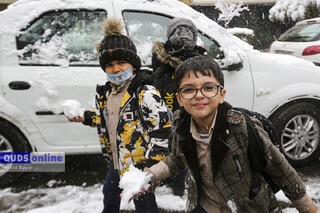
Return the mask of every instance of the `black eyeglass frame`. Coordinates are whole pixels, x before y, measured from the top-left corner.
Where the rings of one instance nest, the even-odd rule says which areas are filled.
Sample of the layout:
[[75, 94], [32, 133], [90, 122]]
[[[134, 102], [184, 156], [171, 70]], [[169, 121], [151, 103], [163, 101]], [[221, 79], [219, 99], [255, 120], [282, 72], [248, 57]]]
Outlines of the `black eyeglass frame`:
[[[220, 88], [220, 91], [225, 87], [221, 85], [205, 85], [200, 88], [190, 87], [183, 87], [178, 89], [177, 91], [180, 95], [183, 98], [187, 100], [190, 100], [196, 97], [199, 90], [203, 96], [208, 98], [212, 98], [216, 96], [217, 96], [219, 90]], [[213, 96], [207, 97], [209, 96], [204, 95], [203, 91], [201, 90], [205, 87], [207, 87], [208, 86], [213, 86], [217, 88], [217, 91], [215, 95]], [[196, 90], [196, 91], [195, 95], [191, 98], [187, 98], [183, 97], [182, 92], [181, 94], [181, 90], [185, 89], [186, 88], [192, 88]]]

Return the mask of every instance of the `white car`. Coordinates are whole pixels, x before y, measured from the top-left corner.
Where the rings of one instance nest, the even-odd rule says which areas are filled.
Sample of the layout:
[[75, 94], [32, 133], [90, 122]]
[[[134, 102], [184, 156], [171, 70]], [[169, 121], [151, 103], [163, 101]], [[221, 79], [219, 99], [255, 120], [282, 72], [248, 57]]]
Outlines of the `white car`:
[[284, 33], [275, 41], [271, 44], [270, 49], [271, 53], [283, 54], [287, 54], [302, 58], [311, 61], [318, 66], [320, 66], [320, 17], [316, 18], [301, 21], [296, 23], [296, 25], [288, 30]]
[[[213, 21], [190, 7], [176, 0], [157, 0], [153, 1], [133, 0], [94, 0], [88, 1], [68, 0], [67, 4], [64, 0], [19, 0], [0, 13], [0, 151], [11, 151], [65, 152], [67, 154], [99, 153], [100, 149], [96, 129], [87, 127], [77, 123], [68, 122], [61, 110], [61, 103], [66, 100], [77, 100], [86, 109], [93, 109], [96, 83], [105, 84], [106, 77], [99, 67], [95, 50], [95, 42], [100, 41], [103, 36], [101, 26], [106, 17], [116, 17], [122, 19], [126, 27], [126, 34], [130, 36], [137, 46], [138, 52], [145, 67], [151, 66], [152, 43], [157, 40], [165, 41], [167, 24], [172, 17], [184, 17], [192, 20], [199, 30], [200, 39], [210, 56], [215, 58], [220, 64], [224, 71], [228, 102], [237, 107], [242, 107], [259, 112], [272, 120], [276, 126], [281, 142], [280, 147], [292, 165], [303, 165], [319, 154], [320, 114], [320, 68], [308, 61], [291, 56], [261, 53], [228, 32]], [[17, 173], [8, 173], [2, 172], [0, 182], [4, 184], [17, 178]]]

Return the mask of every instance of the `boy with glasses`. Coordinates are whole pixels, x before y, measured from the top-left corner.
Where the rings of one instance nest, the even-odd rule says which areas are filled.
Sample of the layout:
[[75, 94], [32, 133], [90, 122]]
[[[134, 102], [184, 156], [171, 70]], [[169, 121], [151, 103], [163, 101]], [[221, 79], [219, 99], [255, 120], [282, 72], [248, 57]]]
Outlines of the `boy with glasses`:
[[[172, 153], [157, 164], [149, 168], [145, 168], [145, 171], [154, 175], [151, 182], [155, 183], [163, 179], [176, 174], [185, 168], [189, 169], [190, 179], [188, 197], [188, 212], [198, 213], [211, 212], [282, 212], [273, 192], [259, 172], [254, 171], [251, 167], [248, 157], [248, 137], [246, 121], [243, 114], [224, 101], [226, 93], [224, 86], [224, 76], [217, 63], [212, 58], [200, 56], [186, 60], [179, 65], [175, 73], [176, 84], [178, 89], [176, 97], [182, 109], [176, 112], [174, 121], [175, 131], [172, 143]], [[296, 172], [273, 144], [257, 119], [252, 118], [263, 142], [265, 165], [263, 171], [270, 175], [274, 181], [284, 192], [299, 212], [317, 212], [316, 208], [308, 195], [304, 184]]]

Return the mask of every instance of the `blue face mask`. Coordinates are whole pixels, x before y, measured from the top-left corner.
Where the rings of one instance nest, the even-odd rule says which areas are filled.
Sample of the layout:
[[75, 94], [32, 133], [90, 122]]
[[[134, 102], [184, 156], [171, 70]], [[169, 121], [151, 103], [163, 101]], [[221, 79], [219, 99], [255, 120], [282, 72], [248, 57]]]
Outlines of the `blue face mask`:
[[126, 80], [130, 79], [133, 75], [133, 73], [131, 71], [132, 65], [130, 68], [123, 72], [117, 75], [114, 75], [106, 73], [107, 75], [107, 80], [114, 84], [119, 85], [123, 84]]

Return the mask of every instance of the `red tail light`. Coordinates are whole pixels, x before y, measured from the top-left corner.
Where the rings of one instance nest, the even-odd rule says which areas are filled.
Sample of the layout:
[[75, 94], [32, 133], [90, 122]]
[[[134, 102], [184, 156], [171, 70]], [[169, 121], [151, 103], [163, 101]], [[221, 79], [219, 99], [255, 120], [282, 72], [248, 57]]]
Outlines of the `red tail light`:
[[307, 47], [306, 50], [305, 48], [302, 54], [304, 56], [318, 54], [320, 53], [320, 45], [316, 45], [314, 46]]

